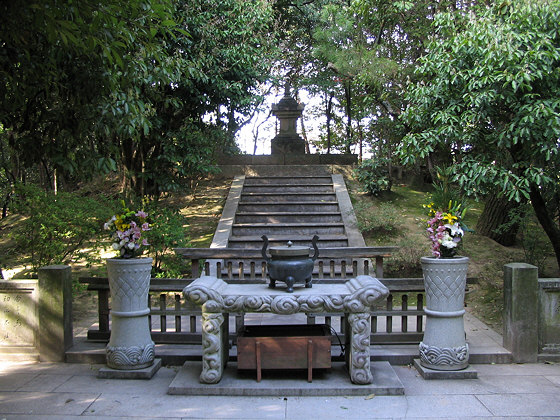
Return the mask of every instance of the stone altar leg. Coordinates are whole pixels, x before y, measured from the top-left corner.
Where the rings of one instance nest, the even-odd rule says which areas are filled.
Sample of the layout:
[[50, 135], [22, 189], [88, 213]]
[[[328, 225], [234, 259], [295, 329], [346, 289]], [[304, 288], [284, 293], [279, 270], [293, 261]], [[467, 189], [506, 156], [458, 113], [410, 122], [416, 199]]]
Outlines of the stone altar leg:
[[346, 362], [349, 370], [351, 381], [356, 384], [368, 384], [372, 383], [373, 379], [370, 366], [370, 328], [371, 318], [369, 313], [350, 313], [346, 318], [348, 323], [346, 331]]
[[225, 316], [221, 313], [212, 313], [202, 312], [202, 371], [200, 378], [200, 383], [218, 383], [221, 379], [227, 360], [229, 352], [228, 343], [228, 333], [227, 322], [227, 315]]

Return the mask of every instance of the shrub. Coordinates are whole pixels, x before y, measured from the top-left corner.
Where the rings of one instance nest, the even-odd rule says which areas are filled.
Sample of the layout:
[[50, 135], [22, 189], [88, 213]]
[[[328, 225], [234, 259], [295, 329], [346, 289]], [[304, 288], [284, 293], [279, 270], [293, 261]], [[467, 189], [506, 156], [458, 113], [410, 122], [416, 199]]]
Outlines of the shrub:
[[361, 202], [355, 205], [358, 229], [365, 235], [393, 236], [398, 233], [399, 225], [399, 209], [390, 203], [382, 203], [376, 206], [365, 204]]
[[152, 202], [147, 206], [147, 210], [151, 217], [152, 228], [148, 233], [148, 238], [150, 245], [148, 254], [154, 258], [153, 273], [154, 277], [180, 277], [184, 271], [184, 266], [182, 258], [173, 251], [173, 248], [186, 246], [187, 241], [186, 232], [186, 218], [175, 209], [163, 206], [160, 202]]
[[390, 258], [386, 260], [385, 277], [414, 277], [422, 277], [421, 257], [429, 254], [429, 247], [424, 239], [421, 237], [411, 235], [400, 239], [396, 245], [399, 247], [397, 252], [393, 254]]
[[94, 247], [103, 222], [111, 216], [112, 203], [101, 197], [96, 198], [84, 197], [74, 193], [60, 192], [56, 195], [51, 191], [46, 192], [34, 185], [17, 185], [14, 203], [14, 210], [23, 218], [20, 225], [12, 234], [18, 250], [30, 254], [32, 268], [35, 273], [43, 265], [64, 263], [70, 260], [88, 256], [88, 247]]
[[385, 191], [390, 191], [392, 186], [391, 178], [388, 169], [388, 159], [384, 158], [377, 158], [375, 159], [371, 159], [365, 160], [356, 168], [354, 172], [363, 190], [369, 194], [376, 196]]

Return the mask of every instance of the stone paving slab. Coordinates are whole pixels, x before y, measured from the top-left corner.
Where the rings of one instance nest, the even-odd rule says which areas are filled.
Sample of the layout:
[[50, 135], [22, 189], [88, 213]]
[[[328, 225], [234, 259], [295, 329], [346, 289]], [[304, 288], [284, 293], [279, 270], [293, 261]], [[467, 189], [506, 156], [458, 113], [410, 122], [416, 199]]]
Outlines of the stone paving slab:
[[408, 409], [406, 413], [406, 417], [438, 417], [449, 418], [453, 416], [461, 415], [465, 417], [478, 416], [483, 417], [492, 416], [492, 412], [488, 410], [482, 402], [478, 399], [476, 395], [451, 395], [417, 395], [407, 396]]
[[84, 392], [88, 391], [100, 394], [105, 393], [112, 395], [119, 395], [140, 394], [151, 395], [156, 393], [160, 389], [164, 394], [176, 374], [176, 369], [162, 367], [154, 377], [150, 380], [140, 379], [105, 379], [81, 375], [72, 376], [63, 384], [56, 389], [55, 392]]
[[256, 382], [256, 371], [238, 372], [235, 363], [229, 363], [220, 382], [216, 384], [199, 384], [199, 377], [201, 370], [201, 362], [186, 362], [180, 370], [169, 387], [168, 393], [176, 395], [217, 395], [240, 396], [248, 395], [255, 396], [317, 396], [324, 395], [339, 396], [362, 395], [403, 395], [404, 388], [400, 380], [388, 362], [371, 362], [371, 369], [373, 376], [373, 383], [366, 385], [356, 385], [351, 383], [348, 373], [343, 363], [333, 363], [332, 369], [320, 371], [314, 370], [312, 383], [307, 382], [307, 371], [292, 371], [286, 372], [264, 371], [261, 382]]
[[99, 394], [93, 393], [81, 393], [73, 392], [63, 393], [41, 392], [2, 392], [0, 395], [0, 413], [12, 414], [41, 415], [47, 414], [66, 415], [80, 415], [95, 401]]
[[[412, 366], [392, 366], [404, 387], [405, 395], [385, 396], [371, 394], [359, 396], [288, 396], [256, 397], [171, 395], [167, 394], [170, 385], [180, 368], [162, 367], [151, 380], [103, 380], [95, 377], [100, 365], [83, 365], [56, 363], [0, 363], [0, 379], [4, 379], [5, 389], [0, 391], [0, 420], [75, 420], [83, 417], [110, 420], [182, 419], [281, 419], [285, 420], [310, 419], [349, 419], [355, 420], [376, 419], [491, 419], [495, 420], [560, 419], [560, 364], [546, 364], [475, 365], [479, 379], [455, 380], [424, 380]], [[297, 383], [308, 386], [304, 373]], [[20, 375], [25, 375], [25, 380], [17, 381]], [[28, 391], [47, 388], [51, 391]], [[47, 386], [50, 380], [54, 386]], [[251, 382], [256, 383], [252, 374]]]
[[506, 365], [475, 365], [479, 375], [477, 379], [446, 380], [424, 380], [415, 368], [404, 366], [395, 366], [394, 370], [401, 380], [405, 387], [405, 395], [433, 395], [466, 394], [484, 395], [489, 394], [547, 394], [554, 395], [560, 393], [560, 382], [556, 383], [548, 378], [560, 378], [560, 376], [552, 375], [541, 375], [536, 372], [560, 373], [560, 366], [547, 366], [547, 369], [541, 369], [542, 365], [533, 364], [529, 365], [508, 365], [512, 368], [523, 367], [518, 375], [512, 376], [511, 370], [506, 370], [508, 374], [500, 374], [506, 371], [502, 368]]
[[[46, 415], [33, 415], [32, 418], [34, 420], [77, 420], [86, 418], [93, 418], [88, 415], [88, 417], [84, 415]], [[136, 416], [132, 417], [126, 416], [96, 416], [95, 419], [112, 420], [129, 420], [132, 418], [135, 420], [154, 420], [154, 417], [140, 417]], [[27, 420], [31, 417], [28, 415], [16, 415], [2, 416], [0, 413], [0, 420]], [[157, 420], [177, 420], [179, 417], [157, 417]]]
[[323, 397], [299, 397], [289, 398], [287, 407], [286, 418], [292, 420], [329, 419], [327, 420], [348, 419], [356, 420], [367, 419], [384, 419], [405, 418], [408, 410], [408, 404], [406, 398], [402, 397], [370, 395], [366, 397], [351, 397], [343, 398], [337, 397], [333, 398]]
[[126, 396], [104, 393], [84, 412], [84, 416], [117, 416], [133, 418], [140, 417], [147, 417], [153, 419], [158, 419], [162, 417], [192, 419], [227, 419], [231, 420], [242, 419], [285, 419], [286, 401], [282, 398], [277, 397], [271, 398], [247, 397], [240, 398], [213, 396], [206, 396], [192, 397], [154, 392], [152, 394], [140, 393]]
[[534, 417], [547, 416], [555, 416], [560, 417], [560, 398], [551, 398], [551, 394], [540, 394], [536, 393], [528, 394], [522, 393], [520, 394], [513, 394], [481, 395], [477, 397], [492, 414], [505, 417], [512, 416]]

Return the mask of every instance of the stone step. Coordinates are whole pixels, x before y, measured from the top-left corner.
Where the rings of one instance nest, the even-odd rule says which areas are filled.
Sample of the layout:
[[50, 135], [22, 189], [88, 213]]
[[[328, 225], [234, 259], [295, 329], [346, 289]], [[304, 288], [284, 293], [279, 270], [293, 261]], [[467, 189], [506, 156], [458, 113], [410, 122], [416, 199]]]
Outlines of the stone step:
[[268, 193], [248, 193], [242, 192], [241, 200], [244, 202], [264, 202], [268, 203], [273, 202], [308, 202], [312, 201], [331, 202], [336, 202], [336, 195], [334, 192], [326, 193], [322, 192], [314, 193], [316, 192], [307, 193], [309, 192], [293, 193], [274, 192]]
[[283, 212], [287, 213], [294, 212], [335, 212], [339, 211], [338, 204], [337, 202], [327, 202], [315, 201], [303, 202], [299, 201], [291, 202], [252, 202], [240, 201], [238, 205], [238, 212], [261, 212], [265, 211], [276, 212]]
[[337, 234], [341, 235], [345, 233], [344, 224], [342, 223], [323, 223], [319, 224], [315, 223], [235, 223], [232, 228], [232, 236], [235, 237], [241, 236], [270, 235], [284, 234], [282, 235], [316, 235]]
[[279, 192], [290, 193], [334, 193], [332, 183], [328, 184], [322, 184], [318, 183], [314, 184], [301, 184], [297, 185], [291, 184], [278, 184], [248, 185], [243, 186], [243, 193], [275, 193]]
[[[284, 235], [271, 235], [269, 238], [269, 246], [285, 246], [289, 240], [295, 245], [302, 246], [307, 246], [311, 247], [311, 241], [312, 237], [308, 236]], [[237, 237], [233, 236], [229, 238], [228, 246], [232, 248], [240, 248], [261, 249], [263, 245], [263, 241], [261, 236], [243, 236]], [[331, 234], [321, 236], [317, 244], [318, 248], [347, 247], [348, 245], [348, 238], [344, 235], [336, 235]]]
[[263, 177], [251, 177], [249, 176], [245, 177], [245, 186], [260, 185], [288, 184], [292, 185], [325, 184], [332, 184], [332, 176], [299, 176], [295, 175], [293, 176]]
[[305, 213], [293, 212], [237, 212], [235, 220], [238, 223], [308, 223], [312, 222], [317, 223], [325, 223], [342, 222], [342, 215], [338, 212], [309, 212]]

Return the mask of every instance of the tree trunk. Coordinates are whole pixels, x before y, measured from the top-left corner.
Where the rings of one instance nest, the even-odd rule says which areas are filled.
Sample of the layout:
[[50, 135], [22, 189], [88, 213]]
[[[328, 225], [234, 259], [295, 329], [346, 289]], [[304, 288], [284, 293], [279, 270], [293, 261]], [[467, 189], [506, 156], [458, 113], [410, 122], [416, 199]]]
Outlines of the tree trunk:
[[363, 159], [363, 137], [364, 139], [363, 130], [359, 120], [357, 122], [358, 135], [359, 143], [359, 152], [358, 161], [361, 163]]
[[344, 87], [346, 102], [347, 129], [346, 127], [347, 134], [347, 138], [345, 144], [345, 148], [344, 153], [351, 154], [350, 146], [352, 143], [352, 117], [351, 98], [352, 100], [351, 93], [351, 87], [350, 82], [347, 82]]
[[504, 246], [510, 246], [514, 244], [519, 228], [518, 223], [511, 223], [512, 219], [511, 211], [519, 207], [520, 203], [509, 201], [504, 197], [497, 196], [496, 194], [491, 194], [486, 200], [484, 209], [480, 217], [476, 227], [477, 232], [494, 240]]
[[327, 141], [327, 154], [330, 154], [331, 150], [331, 135], [332, 137], [331, 130], [332, 111], [333, 103], [333, 94], [329, 94], [326, 109], [326, 119]]
[[560, 274], [560, 229], [547, 210], [546, 203], [537, 185], [531, 183], [529, 192], [532, 206], [539, 221], [542, 227], [550, 240], [555, 253], [556, 258], [558, 265], [559, 276]]

